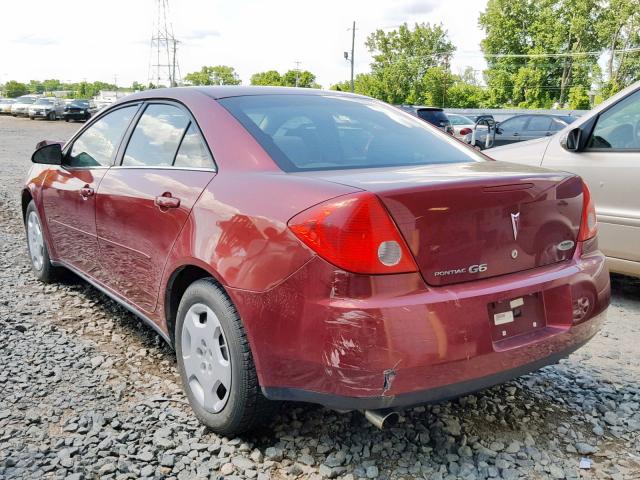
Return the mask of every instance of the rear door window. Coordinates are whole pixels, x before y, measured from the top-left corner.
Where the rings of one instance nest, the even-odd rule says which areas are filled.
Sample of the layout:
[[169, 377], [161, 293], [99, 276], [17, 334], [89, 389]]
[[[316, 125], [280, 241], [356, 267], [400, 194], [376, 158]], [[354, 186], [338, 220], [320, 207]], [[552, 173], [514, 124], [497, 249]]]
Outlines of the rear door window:
[[549, 130], [551, 125], [551, 118], [544, 116], [531, 116], [528, 123], [527, 128], [528, 131], [543, 131], [545, 132]]
[[499, 127], [503, 132], [507, 132], [511, 133], [516, 132], [520, 132], [524, 130], [524, 127], [527, 120], [527, 116], [520, 116], [514, 118], [508, 119], [500, 123]]
[[199, 168], [210, 169], [215, 168], [207, 147], [199, 132], [192, 122], [186, 132], [183, 138], [175, 158], [174, 167], [191, 168]]
[[190, 122], [189, 116], [181, 109], [173, 105], [161, 104], [150, 104], [140, 118], [132, 134], [126, 149], [122, 164], [124, 166], [172, 166], [179, 146]]

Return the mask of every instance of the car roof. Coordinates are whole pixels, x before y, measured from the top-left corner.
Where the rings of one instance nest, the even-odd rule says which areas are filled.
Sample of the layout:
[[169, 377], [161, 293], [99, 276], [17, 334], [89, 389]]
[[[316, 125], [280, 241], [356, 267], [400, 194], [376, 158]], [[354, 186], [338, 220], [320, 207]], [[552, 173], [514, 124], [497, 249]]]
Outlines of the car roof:
[[309, 88], [286, 87], [264, 86], [226, 86], [200, 86], [195, 88], [205, 94], [215, 99], [242, 96], [273, 95], [306, 95], [329, 96], [338, 96], [351, 97], [370, 98], [365, 96], [347, 92]]
[[367, 99], [371, 100], [371, 98], [366, 96], [346, 92], [308, 88], [284, 87], [258, 86], [187, 86], [185, 87], [180, 87], [153, 89], [137, 92], [118, 99], [113, 105], [125, 103], [130, 101], [152, 99], [178, 99], [185, 100], [189, 99], [196, 100], [200, 95], [204, 95], [215, 100], [232, 97], [270, 95], [334, 96]]
[[425, 106], [413, 105], [401, 105], [402, 108], [408, 108], [418, 110], [439, 111], [444, 111], [444, 109], [440, 107]]

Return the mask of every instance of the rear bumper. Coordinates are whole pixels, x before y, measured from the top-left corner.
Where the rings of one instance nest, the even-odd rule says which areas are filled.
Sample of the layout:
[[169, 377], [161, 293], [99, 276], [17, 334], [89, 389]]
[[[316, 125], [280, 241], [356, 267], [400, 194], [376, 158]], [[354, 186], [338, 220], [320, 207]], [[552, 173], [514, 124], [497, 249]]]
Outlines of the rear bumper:
[[[228, 289], [246, 326], [263, 392], [269, 399], [313, 402], [339, 409], [368, 409], [409, 406], [440, 401], [492, 386], [556, 362], [583, 345], [598, 332], [604, 320], [610, 296], [609, 276], [604, 256], [598, 251], [581, 256], [580, 247], [571, 261], [533, 270], [443, 287], [428, 287], [419, 274], [360, 276], [340, 271], [319, 258], [314, 258], [281, 284], [266, 292], [260, 293]], [[539, 327], [501, 337], [501, 328], [494, 325], [488, 305], [528, 296], [538, 297], [541, 310]], [[586, 299], [589, 308], [577, 315], [574, 309]]]
[[[555, 352], [532, 362], [486, 376], [417, 391], [409, 392], [393, 396], [353, 397], [347, 397], [293, 388], [286, 388], [270, 387], [261, 389], [266, 398], [272, 400], [314, 403], [338, 410], [369, 410], [387, 408], [407, 408], [420, 405], [437, 403], [473, 393], [506, 382], [535, 371], [546, 366], [558, 363], [561, 359], [565, 358], [588, 342], [593, 335], [570, 346], [564, 350]], [[603, 323], [606, 313], [602, 313], [592, 320], [599, 326]]]

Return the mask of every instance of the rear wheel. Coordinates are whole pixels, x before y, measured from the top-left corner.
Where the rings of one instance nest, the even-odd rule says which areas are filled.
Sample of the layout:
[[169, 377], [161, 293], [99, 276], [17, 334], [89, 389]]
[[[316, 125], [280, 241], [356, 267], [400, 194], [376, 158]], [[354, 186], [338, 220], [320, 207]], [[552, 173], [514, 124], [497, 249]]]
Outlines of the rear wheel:
[[38, 279], [45, 283], [49, 283], [55, 280], [58, 272], [56, 268], [51, 264], [49, 254], [44, 237], [42, 226], [35, 204], [32, 200], [28, 206], [26, 211], [25, 224], [26, 229], [29, 255], [32, 269]]
[[178, 370], [189, 401], [198, 419], [217, 433], [224, 435], [235, 435], [251, 429], [268, 419], [276, 404], [265, 399], [261, 393], [249, 343], [240, 318], [234, 306], [223, 290], [211, 278], [196, 281], [185, 292], [178, 307], [175, 337]]
[[56, 119], [55, 112], [49, 112], [51, 113], [47, 114], [47, 119], [51, 121], [52, 121]]

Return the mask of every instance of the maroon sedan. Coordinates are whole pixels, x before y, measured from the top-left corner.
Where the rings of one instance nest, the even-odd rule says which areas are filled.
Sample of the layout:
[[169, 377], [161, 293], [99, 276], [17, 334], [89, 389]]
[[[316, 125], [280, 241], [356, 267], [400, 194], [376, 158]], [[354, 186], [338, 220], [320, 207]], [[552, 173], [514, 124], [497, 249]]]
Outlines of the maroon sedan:
[[608, 272], [597, 244], [594, 206], [586, 186], [576, 175], [492, 161], [417, 118], [368, 97], [307, 89], [206, 87], [147, 91], [124, 98], [95, 117], [67, 142], [41, 142], [21, 197], [33, 271], [41, 281], [52, 281], [60, 268], [71, 270], [143, 319], [176, 349], [179, 370], [189, 400], [198, 418], [217, 432], [233, 435], [265, 419], [275, 400], [310, 401], [340, 410], [361, 410], [380, 423], [380, 411], [439, 401], [500, 383], [557, 361], [587, 342], [600, 329], [610, 297]]

